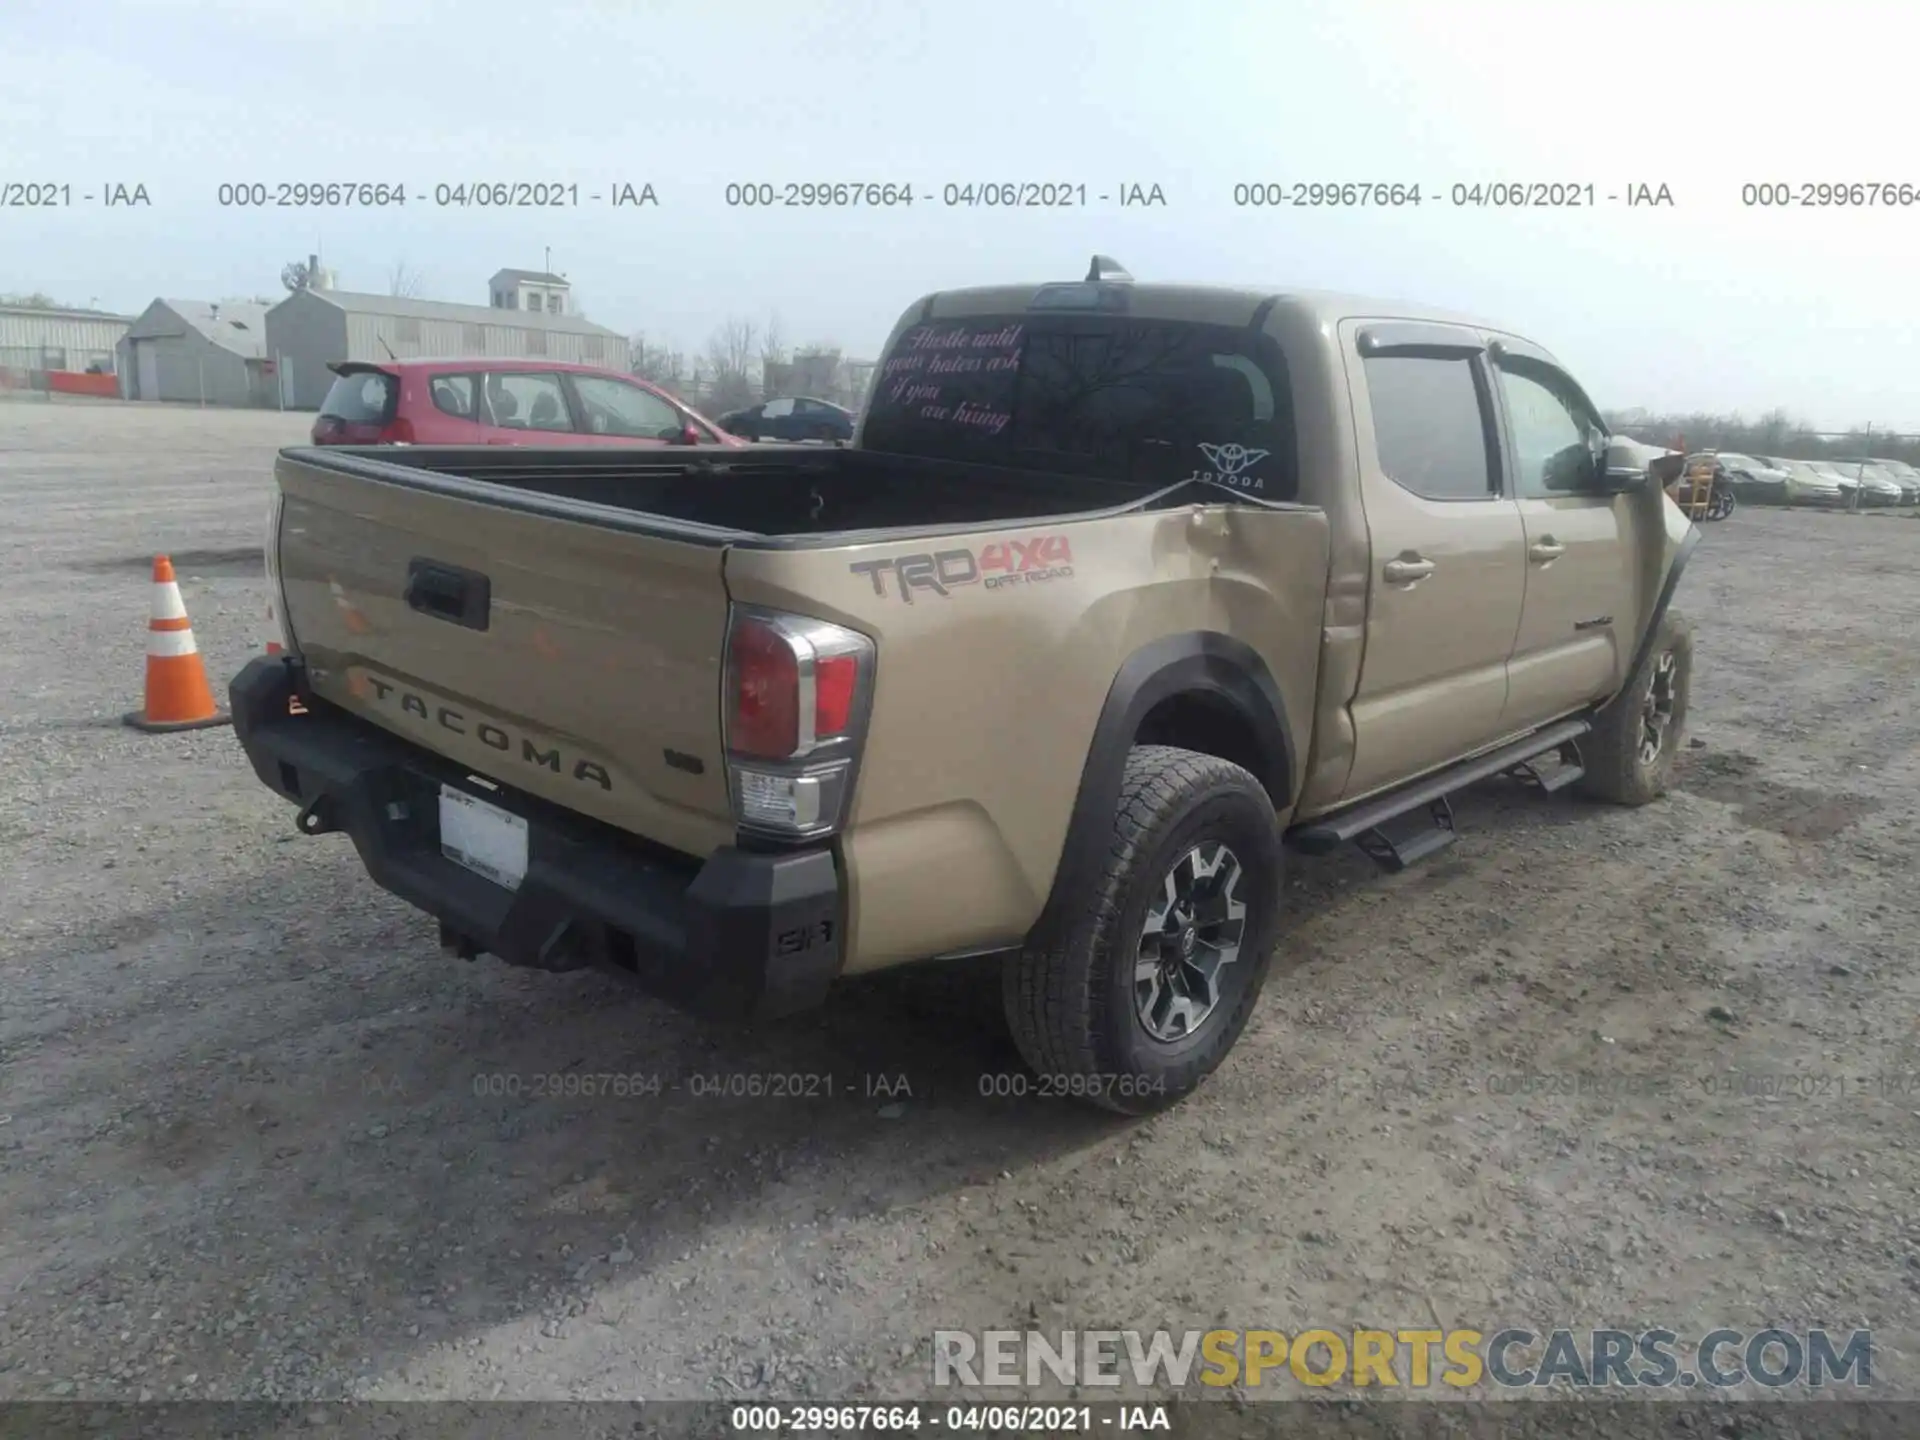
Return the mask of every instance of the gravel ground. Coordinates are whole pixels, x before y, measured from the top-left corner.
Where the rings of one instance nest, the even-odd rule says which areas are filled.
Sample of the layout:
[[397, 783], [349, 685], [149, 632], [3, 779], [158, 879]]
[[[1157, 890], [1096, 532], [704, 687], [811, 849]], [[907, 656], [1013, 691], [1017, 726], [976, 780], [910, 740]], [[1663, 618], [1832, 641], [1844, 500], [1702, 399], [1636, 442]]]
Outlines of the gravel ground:
[[[701, 1026], [596, 975], [548, 976], [441, 958], [430, 922], [371, 886], [344, 838], [296, 838], [291, 810], [252, 779], [228, 729], [149, 737], [117, 723], [138, 705], [150, 555], [170, 549], [216, 685], [261, 644], [258, 550], [273, 448], [303, 438], [303, 416], [24, 402], [0, 405], [0, 605], [9, 619], [0, 670], [0, 1398], [846, 1398], [925, 1395], [937, 1328], [1430, 1326], [1874, 1327], [1876, 1394], [1913, 1394], [1920, 1261], [1916, 798], [1920, 796], [1920, 590], [1912, 519], [1746, 510], [1708, 531], [1681, 595], [1699, 636], [1693, 742], [1677, 794], [1634, 814], [1489, 783], [1458, 801], [1461, 843], [1421, 868], [1386, 878], [1355, 856], [1295, 864], [1280, 966], [1237, 1054], [1193, 1102], [1142, 1124], [980, 1090], [1016, 1067], [1003, 1042], [869, 984], [823, 1014], [746, 1031]], [[701, 1077], [833, 1076], [832, 1099], [704, 1095]], [[641, 1076], [621, 1097], [538, 1093], [547, 1075]]]

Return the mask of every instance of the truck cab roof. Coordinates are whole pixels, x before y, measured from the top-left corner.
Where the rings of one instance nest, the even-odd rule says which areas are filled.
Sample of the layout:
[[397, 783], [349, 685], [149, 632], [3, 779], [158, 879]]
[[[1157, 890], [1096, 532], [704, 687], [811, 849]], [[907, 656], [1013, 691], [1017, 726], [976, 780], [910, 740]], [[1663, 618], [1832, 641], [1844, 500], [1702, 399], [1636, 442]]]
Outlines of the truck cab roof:
[[[1295, 287], [1149, 283], [1105, 280], [974, 287], [933, 292], [916, 303], [921, 320], [970, 315], [1079, 309], [1144, 318], [1218, 324], [1248, 324], [1263, 310], [1285, 309], [1313, 322], [1332, 324], [1351, 318], [1386, 317], [1460, 326], [1503, 334], [1512, 332], [1475, 316], [1417, 303], [1349, 293]], [[1074, 294], [1108, 297], [1104, 303], [1044, 303], [1052, 296], [1070, 300]]]

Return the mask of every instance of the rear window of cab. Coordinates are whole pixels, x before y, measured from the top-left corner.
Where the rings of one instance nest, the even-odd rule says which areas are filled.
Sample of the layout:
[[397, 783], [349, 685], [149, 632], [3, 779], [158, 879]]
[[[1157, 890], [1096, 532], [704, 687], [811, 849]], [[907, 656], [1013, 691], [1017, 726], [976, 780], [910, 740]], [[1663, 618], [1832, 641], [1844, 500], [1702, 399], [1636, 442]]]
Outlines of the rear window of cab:
[[1158, 487], [1190, 479], [1208, 479], [1272, 501], [1288, 501], [1297, 494], [1297, 454], [1289, 380], [1277, 343], [1256, 329], [1106, 315], [1028, 314], [932, 321], [906, 329], [881, 363], [865, 421], [862, 448], [965, 462], [1090, 474]]

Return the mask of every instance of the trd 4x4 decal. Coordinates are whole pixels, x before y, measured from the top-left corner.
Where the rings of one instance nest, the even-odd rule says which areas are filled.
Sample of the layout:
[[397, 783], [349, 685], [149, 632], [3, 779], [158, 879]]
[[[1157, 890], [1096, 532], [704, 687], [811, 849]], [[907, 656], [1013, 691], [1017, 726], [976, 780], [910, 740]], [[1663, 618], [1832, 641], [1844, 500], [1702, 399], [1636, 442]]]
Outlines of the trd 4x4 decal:
[[852, 573], [870, 577], [876, 595], [889, 595], [888, 576], [893, 576], [892, 594], [912, 604], [915, 591], [924, 590], [946, 598], [956, 588], [978, 584], [989, 590], [1070, 577], [1073, 573], [1070, 543], [1064, 535], [1040, 535], [1029, 538], [993, 542], [977, 550], [959, 548], [854, 562], [848, 567]]

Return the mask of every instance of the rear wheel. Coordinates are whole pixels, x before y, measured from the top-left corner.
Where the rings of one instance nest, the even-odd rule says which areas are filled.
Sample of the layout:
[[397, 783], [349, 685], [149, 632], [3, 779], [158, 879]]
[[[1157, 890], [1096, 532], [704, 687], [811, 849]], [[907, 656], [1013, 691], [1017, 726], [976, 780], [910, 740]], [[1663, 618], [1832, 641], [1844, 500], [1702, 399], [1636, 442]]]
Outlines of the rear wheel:
[[1007, 962], [1002, 979], [1008, 1024], [1023, 1057], [1045, 1082], [1045, 1093], [1077, 1096], [1108, 1110], [1147, 1114], [1185, 1097], [1217, 1068], [1240, 1036], [1265, 981], [1280, 901], [1281, 845], [1272, 801], [1252, 774], [1224, 759], [1171, 747], [1142, 745], [1131, 750], [1100, 876], [1053, 936], [1034, 939]]
[[1592, 798], [1628, 806], [1643, 805], [1665, 794], [1683, 737], [1689, 703], [1693, 650], [1691, 629], [1683, 616], [1669, 611], [1663, 618], [1649, 654], [1625, 688], [1597, 715], [1592, 734], [1581, 742], [1585, 773], [1579, 783], [1580, 792]]

